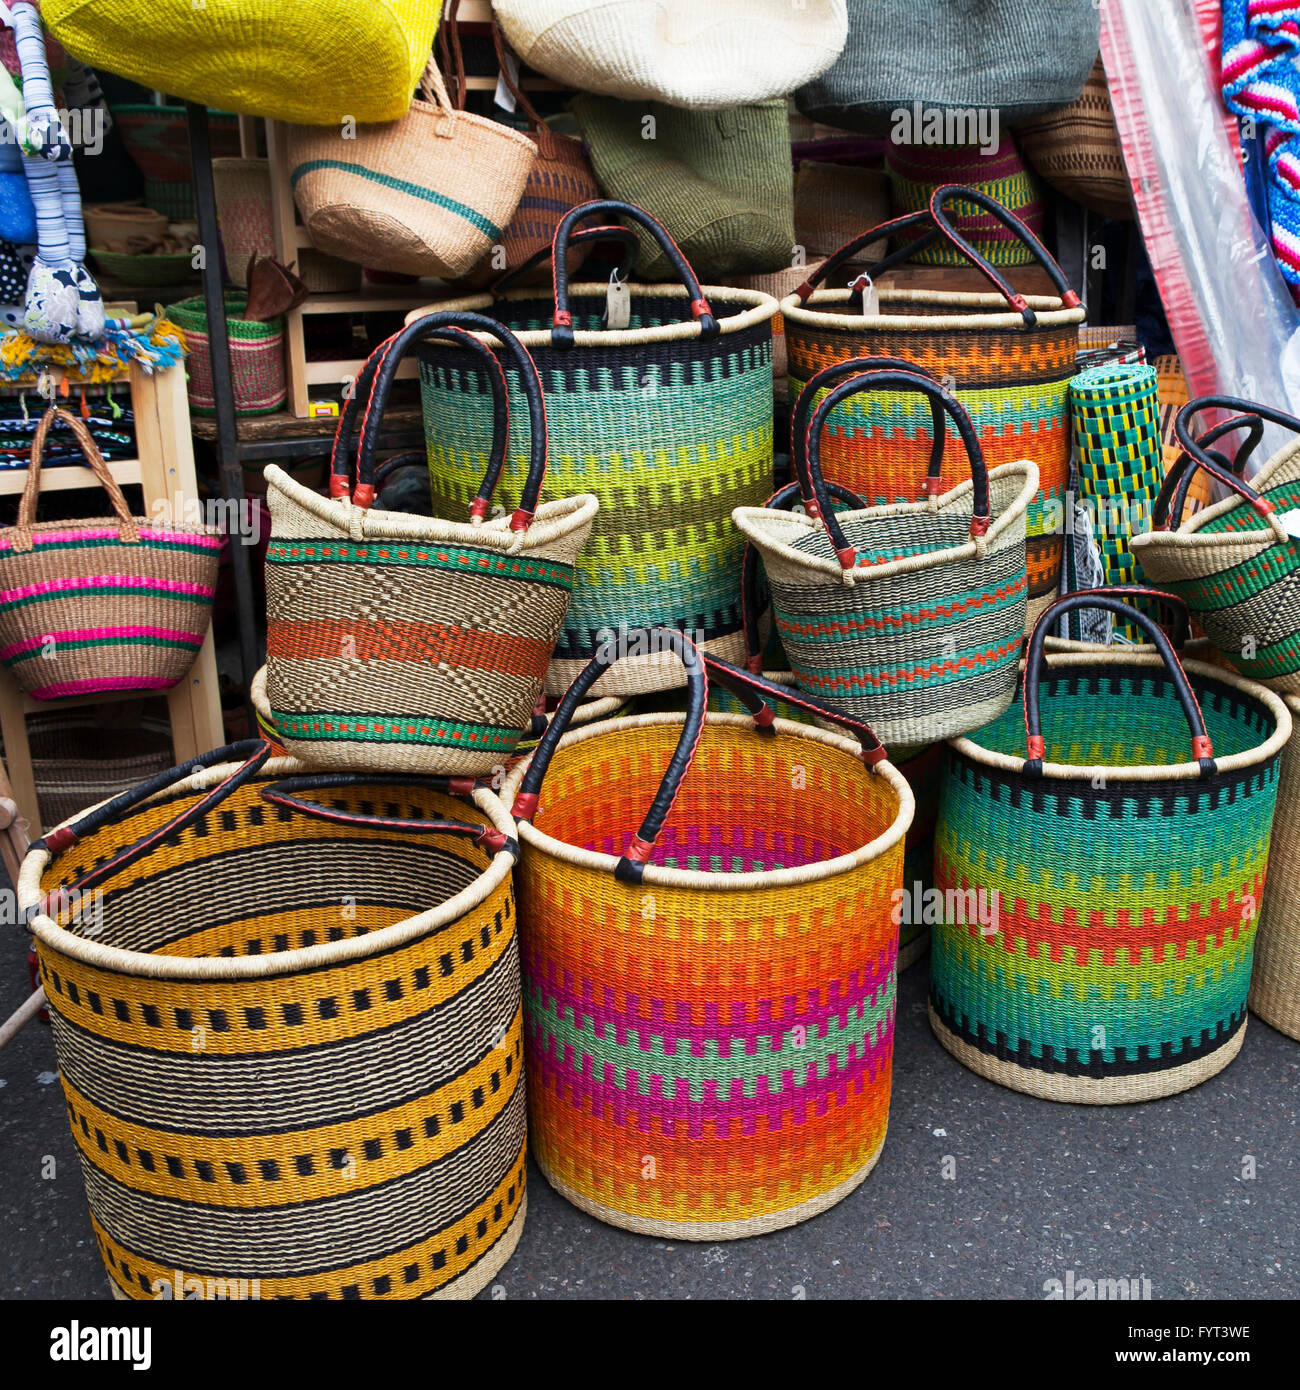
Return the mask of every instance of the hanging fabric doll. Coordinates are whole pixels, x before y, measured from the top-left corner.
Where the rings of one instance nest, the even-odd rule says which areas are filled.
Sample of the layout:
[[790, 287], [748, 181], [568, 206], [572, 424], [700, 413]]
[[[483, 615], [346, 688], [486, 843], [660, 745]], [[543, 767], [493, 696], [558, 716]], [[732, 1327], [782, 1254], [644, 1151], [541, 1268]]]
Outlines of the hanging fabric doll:
[[37, 342], [66, 343], [75, 337], [98, 338], [104, 331], [105, 316], [98, 287], [84, 265], [86, 242], [71, 147], [55, 106], [40, 16], [34, 5], [23, 0], [9, 7], [23, 80], [22, 93], [26, 119], [21, 142], [23, 165], [36, 214], [38, 251], [29, 275], [23, 327]]

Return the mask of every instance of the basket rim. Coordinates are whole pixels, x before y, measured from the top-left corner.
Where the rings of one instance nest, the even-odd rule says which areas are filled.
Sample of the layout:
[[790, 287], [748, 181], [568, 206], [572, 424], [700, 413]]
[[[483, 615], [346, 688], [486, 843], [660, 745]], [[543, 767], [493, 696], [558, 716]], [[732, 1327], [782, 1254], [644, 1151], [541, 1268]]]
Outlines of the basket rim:
[[[1008, 310], [1003, 296], [993, 293], [901, 289], [886, 285], [878, 288], [880, 302], [931, 305], [957, 311], [946, 315], [845, 315], [820, 312], [801, 303], [796, 291], [781, 300], [779, 306], [783, 320], [823, 330], [833, 328], [861, 331], [937, 332], [961, 329], [1014, 329], [1030, 335], [1044, 329], [1082, 324], [1087, 316], [1085, 307], [1066, 309], [1058, 296], [1025, 296], [1026, 304], [1039, 315], [1035, 328], [1028, 328], [1019, 312]], [[850, 302], [852, 290], [819, 288], [810, 296], [809, 305]]]
[[[339, 538], [360, 542], [389, 540], [417, 544], [425, 541], [470, 544], [499, 551], [504, 555], [532, 556], [538, 549], [564, 539], [591, 524], [599, 509], [599, 498], [588, 492], [540, 503], [528, 528], [521, 532], [511, 531], [509, 515], [476, 522], [457, 522], [405, 513], [355, 507], [349, 498], [324, 498], [295, 480], [275, 463], [264, 467], [268, 504], [276, 491], [337, 530]], [[273, 508], [271, 540], [276, 540]]]
[[[1272, 734], [1255, 748], [1215, 759], [1217, 774], [1237, 771], [1267, 762], [1284, 748], [1291, 735], [1293, 724], [1290, 711], [1281, 696], [1257, 683], [1216, 666], [1193, 660], [1181, 663], [1188, 676], [1201, 676], [1232, 687], [1262, 704], [1273, 714], [1276, 722]], [[1181, 763], [1119, 767], [1108, 765], [1077, 765], [1042, 762], [1042, 778], [1060, 781], [1090, 781], [1101, 776], [1107, 784], [1174, 780], [1201, 781], [1201, 770], [1199, 762], [1192, 760]], [[1059, 650], [1044, 656], [1047, 669], [1121, 666], [1144, 667], [1169, 671], [1163, 659], [1156, 653], [1122, 652], [1101, 646], [1092, 651]], [[1000, 771], [1023, 773], [1027, 758], [1001, 753], [976, 743], [970, 734], [947, 741], [950, 748], [977, 763]], [[1024, 661], [1020, 662], [1020, 675], [1024, 670]]]
[[[736, 507], [732, 513], [733, 524], [765, 554], [770, 553], [802, 569], [815, 571], [850, 589], [859, 583], [890, 578], [968, 559], [979, 559], [979, 546], [972, 538], [940, 550], [905, 556], [880, 565], [858, 566], [846, 571], [836, 559], [812, 555], [768, 534], [760, 522], [775, 518], [778, 524], [806, 532], [818, 530], [823, 524], [804, 513], [785, 512], [763, 507]], [[1021, 521], [1039, 490], [1039, 470], [1033, 460], [1021, 460], [996, 466], [988, 471], [989, 483], [1023, 472], [1025, 480], [1014, 500], [998, 514], [984, 538], [986, 555], [993, 551], [993, 542]], [[973, 496], [974, 482], [969, 477], [940, 496], [935, 507], [927, 500], [839, 512], [840, 523], [870, 515], [871, 519], [956, 510], [968, 496]]]
[[[470, 885], [434, 908], [362, 936], [258, 956], [197, 958], [159, 955], [109, 945], [71, 933], [45, 914], [34, 915], [27, 926], [42, 944], [86, 966], [148, 979], [201, 982], [234, 982], [297, 974], [340, 965], [395, 948], [463, 917], [483, 903], [510, 876], [515, 861], [509, 849], [502, 849]], [[23, 858], [16, 886], [20, 910], [27, 912], [41, 901], [40, 877], [52, 857], [48, 849], [32, 847]], [[141, 805], [180, 793], [207, 790], [235, 772], [241, 763], [224, 763], [202, 771], [170, 787]], [[487, 790], [474, 791], [474, 805], [505, 835], [516, 838], [515, 824], [499, 801]], [[270, 758], [254, 780], [254, 784], [278, 777], [305, 775], [315, 770], [293, 757]]]
[[[724, 892], [764, 891], [825, 881], [874, 862], [904, 840], [915, 816], [915, 797], [902, 771], [886, 759], [868, 771], [885, 777], [898, 796], [898, 812], [889, 828], [859, 849], [813, 864], [760, 872], [726, 873], [669, 868], [649, 863], [644, 866], [641, 886]], [[611, 882], [620, 857], [578, 847], [552, 837], [528, 821], [518, 821], [516, 833], [523, 845], [573, 866], [608, 873]], [[682, 725], [687, 717], [683, 711], [628, 716], [570, 730], [560, 740], [556, 750], [630, 729]], [[771, 727], [798, 740], [825, 744], [860, 760], [859, 744], [816, 727], [777, 718]], [[511, 805], [534, 755], [530, 752], [510, 773], [497, 795], [504, 812]], [[746, 715], [709, 712], [705, 717], [706, 726], [740, 728], [754, 734], [753, 718]], [[639, 892], [639, 885], [618, 885], [630, 892]], [[545, 803], [545, 785], [540, 798]]]
[[[1263, 528], [1238, 532], [1203, 532], [1201, 528], [1206, 524], [1249, 504], [1241, 497], [1233, 493], [1184, 519], [1176, 531], [1151, 530], [1132, 537], [1129, 545], [1140, 544], [1140, 549], [1166, 549], [1191, 545], [1198, 548], [1216, 548], [1222, 546], [1236, 546], [1266, 549], [1280, 542], [1267, 524]], [[1294, 478], [1280, 478], [1276, 484], [1273, 475], [1285, 473], [1290, 463], [1300, 464], [1300, 438], [1277, 452], [1246, 481], [1256, 492], [1263, 493], [1282, 482], [1300, 480], [1300, 467], [1296, 468]]]
[[[700, 293], [712, 303], [748, 305], [738, 313], [716, 316], [722, 336], [774, 319], [781, 306], [776, 298], [762, 291], [703, 284]], [[699, 339], [702, 327], [696, 320], [647, 328], [573, 332], [575, 347], [604, 347]], [[409, 312], [403, 322], [408, 326], [432, 312], [482, 312], [503, 302], [536, 299], [550, 293], [544, 286], [512, 288], [499, 297], [488, 293], [426, 304]], [[628, 280], [629, 294], [646, 298], [681, 298], [686, 292], [683, 286], [671, 284], [649, 284]], [[528, 349], [551, 346], [552, 328], [516, 330], [515, 336]], [[569, 285], [570, 296], [605, 294], [609, 283], [587, 281]], [[499, 340], [489, 333], [475, 330], [473, 336], [489, 346], [499, 345]], [[435, 341], [422, 346], [431, 350], [443, 345]]]

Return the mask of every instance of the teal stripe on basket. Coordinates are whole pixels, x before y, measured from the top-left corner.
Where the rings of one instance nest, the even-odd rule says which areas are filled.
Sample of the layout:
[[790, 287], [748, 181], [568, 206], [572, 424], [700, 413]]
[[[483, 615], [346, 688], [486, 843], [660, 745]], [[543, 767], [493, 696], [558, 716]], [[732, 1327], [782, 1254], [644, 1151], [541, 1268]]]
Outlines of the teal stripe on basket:
[[346, 160], [309, 160], [295, 168], [291, 176], [291, 186], [295, 189], [302, 178], [313, 172], [330, 169], [342, 171], [447, 210], [460, 217], [495, 241], [501, 238], [502, 230], [473, 208], [420, 185], [386, 175]]

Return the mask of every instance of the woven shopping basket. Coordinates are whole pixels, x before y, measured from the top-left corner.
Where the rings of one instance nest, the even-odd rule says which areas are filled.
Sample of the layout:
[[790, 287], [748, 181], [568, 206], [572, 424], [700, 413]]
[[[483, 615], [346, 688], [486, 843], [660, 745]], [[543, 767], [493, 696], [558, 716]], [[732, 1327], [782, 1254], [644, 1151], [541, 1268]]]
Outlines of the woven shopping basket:
[[292, 126], [288, 136], [288, 160], [295, 203], [316, 248], [379, 270], [453, 279], [471, 270], [501, 239], [520, 202], [537, 157], [537, 146], [528, 136], [494, 120], [456, 109], [431, 58], [420, 83], [420, 96], [401, 119], [387, 124], [357, 126], [351, 140], [338, 131], [310, 125]]
[[[949, 746], [935, 855], [935, 882], [952, 906], [932, 935], [930, 1021], [939, 1041], [966, 1067], [1003, 1086], [1047, 1099], [1097, 1104], [1151, 1100], [1197, 1085], [1225, 1067], [1241, 1048], [1259, 903], [1263, 900], [1281, 752], [1291, 732], [1291, 715], [1278, 695], [1222, 669], [1179, 659], [1158, 624], [1125, 599], [1155, 596], [1147, 589], [1100, 590], [1065, 596], [1042, 617], [1031, 638], [1022, 683], [1023, 706]], [[1096, 603], [1141, 626], [1152, 648], [1044, 653], [1044, 640], [1060, 612]]]
[[[284, 353], [283, 318], [264, 322], [243, 317], [247, 306], [246, 293], [226, 292], [224, 302], [235, 410], [237, 416], [265, 415], [277, 411], [284, 405], [287, 393]], [[187, 392], [191, 414], [202, 416], [215, 415], [216, 397], [212, 373], [210, 340], [206, 303], [200, 295], [171, 304], [165, 311], [168, 318], [184, 332], [187, 351]]]
[[[921, 374], [876, 366], [883, 358], [842, 362], [813, 377], [792, 416], [792, 454], [807, 511], [802, 515], [760, 508], [738, 508], [733, 515], [738, 528], [762, 555], [780, 639], [800, 688], [878, 729], [883, 737], [902, 744], [928, 743], [972, 730], [1001, 714], [1013, 697], [1027, 598], [1025, 514], [1039, 486], [1036, 466], [1027, 460], [988, 470], [971, 418], [953, 396]], [[821, 438], [834, 409], [851, 395], [887, 391], [919, 392], [930, 410], [951, 416], [968, 456], [971, 478], [940, 494], [945, 430], [933, 427], [930, 469], [921, 489], [928, 499], [836, 513], [822, 474]], [[814, 409], [810, 403], [823, 388], [829, 391]]]
[[470, 806], [433, 784], [409, 778], [305, 777], [302, 765], [251, 742], [215, 751], [102, 806], [35, 843], [22, 865], [18, 896], [31, 918], [72, 1132], [78, 1147], [97, 1242], [118, 1297], [467, 1298], [483, 1288], [511, 1255], [525, 1220], [525, 1104], [521, 1072], [522, 1021], [511, 870], [518, 850], [509, 818], [489, 792], [475, 791]]
[[[168, 690], [188, 673], [207, 635], [215, 593], [222, 534], [219, 528], [184, 526], [131, 515], [122, 492], [84, 422], [68, 411], [51, 407], [39, 421], [33, 438], [31, 459], [15, 525], [0, 531], [0, 658], [24, 692], [39, 701], [120, 691]], [[109, 496], [113, 516], [37, 523], [35, 517], [46, 445], [55, 419], [70, 427], [87, 463]]]
[[[673, 1239], [718, 1240], [759, 1234], [795, 1224], [837, 1203], [868, 1175], [884, 1144], [889, 1099], [894, 1015], [896, 934], [892, 913], [902, 874], [903, 841], [913, 810], [909, 786], [865, 725], [840, 718], [854, 738], [775, 718], [761, 696], [781, 690], [698, 652], [680, 633], [662, 630], [653, 635], [686, 666], [690, 711], [636, 716], [565, 734], [569, 713], [619, 649], [611, 642], [572, 685], [535, 755], [509, 777], [501, 796], [514, 807], [522, 849], [518, 880], [532, 1155], [552, 1185], [582, 1210], [626, 1229]], [[708, 672], [742, 696], [753, 715], [707, 714]]]
[[[818, 370], [848, 358], [897, 356], [931, 372], [948, 386], [973, 418], [990, 468], [1028, 456], [1039, 467], [1040, 489], [1028, 515], [1029, 623], [1057, 593], [1063, 549], [1063, 518], [1071, 455], [1067, 384], [1073, 376], [1083, 307], [1047, 251], [1010, 213], [972, 188], [952, 186], [935, 190], [928, 213], [914, 213], [863, 233], [828, 259], [782, 304], [792, 400]], [[925, 404], [908, 395], [878, 394], [853, 400], [836, 415], [824, 453], [827, 476], [861, 494], [874, 506], [913, 499], [927, 443]], [[998, 294], [878, 288], [862, 275], [842, 291], [816, 288], [867, 244], [914, 228], [924, 228], [926, 235], [884, 258], [871, 272], [874, 276], [942, 237], [990, 279]], [[1027, 243], [1060, 290], [1057, 297], [1019, 295], [952, 226], [943, 209], [952, 200], [983, 207]]]
[[[708, 650], [734, 661], [744, 657], [739, 595], [743, 539], [730, 521], [733, 507], [760, 504], [771, 491], [773, 460], [771, 325], [778, 301], [762, 292], [701, 286], [667, 234], [646, 212], [612, 201], [597, 201], [572, 210], [558, 224], [552, 250], [554, 293], [528, 288], [442, 303], [444, 311], [489, 313], [517, 333], [535, 360], [545, 391], [552, 477], [559, 491], [590, 490], [600, 499], [600, 511], [579, 561], [577, 582], [546, 682], [547, 693], [561, 695], [610, 634], [663, 625], [687, 631]], [[456, 344], [431, 343], [418, 353], [435, 516], [461, 515], [472, 496], [490, 435], [491, 404], [468, 350]], [[622, 280], [569, 286], [565, 260], [576, 224], [596, 214], [619, 216], [650, 230], [673, 261], [683, 285], [643, 285]], [[600, 696], [639, 694], [683, 683], [673, 655], [652, 651], [618, 664], [593, 691]], [[507, 459], [502, 478], [502, 499], [512, 502], [524, 478], [526, 456], [515, 449]], [[517, 372], [506, 362], [512, 410], [522, 413]], [[605, 326], [610, 303], [628, 314], [624, 329]]]
[[[1246, 484], [1191, 435], [1194, 416], [1205, 410], [1230, 410], [1270, 422], [1300, 434], [1300, 419], [1268, 407], [1230, 396], [1207, 396], [1190, 401], [1177, 415], [1176, 433], [1185, 454], [1170, 469], [1155, 508], [1152, 530], [1131, 539], [1132, 551], [1150, 580], [1184, 599], [1195, 618], [1221, 654], [1242, 674], [1285, 693], [1300, 693], [1300, 439], [1282, 448]], [[1170, 515], [1170, 505], [1199, 468], [1228, 488], [1232, 495], [1183, 519], [1182, 504]]]
[[[546, 470], [548, 428], [537, 373], [517, 337], [479, 314], [443, 313], [423, 316], [386, 341], [368, 360], [340, 419], [332, 458], [331, 497], [322, 499], [272, 464], [266, 470], [272, 533], [266, 557], [268, 638], [267, 695], [278, 738], [290, 752], [313, 764], [337, 768], [479, 775], [503, 766], [529, 724], [574, 585], [576, 560], [599, 506], [591, 494], [537, 503]], [[372, 509], [375, 453], [389, 391], [406, 352], [432, 339], [453, 339], [484, 366], [494, 395], [491, 449], [466, 523]], [[487, 330], [521, 381], [530, 427], [528, 475], [514, 514], [485, 520], [509, 444], [510, 421], [504, 372], [490, 348], [471, 335]], [[352, 432], [365, 398], [355, 486], [348, 497]]]

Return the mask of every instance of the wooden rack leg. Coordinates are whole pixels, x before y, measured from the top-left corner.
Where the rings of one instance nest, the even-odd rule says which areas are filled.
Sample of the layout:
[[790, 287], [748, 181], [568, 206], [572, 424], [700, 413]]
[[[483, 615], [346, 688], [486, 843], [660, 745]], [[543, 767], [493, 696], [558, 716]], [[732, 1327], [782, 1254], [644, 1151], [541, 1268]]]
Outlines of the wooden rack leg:
[[0, 671], [0, 730], [3, 734], [5, 765], [12, 796], [18, 807], [20, 827], [29, 838], [39, 837], [42, 827], [26, 724], [22, 694], [9, 671]]

